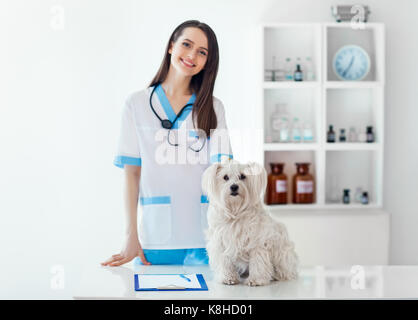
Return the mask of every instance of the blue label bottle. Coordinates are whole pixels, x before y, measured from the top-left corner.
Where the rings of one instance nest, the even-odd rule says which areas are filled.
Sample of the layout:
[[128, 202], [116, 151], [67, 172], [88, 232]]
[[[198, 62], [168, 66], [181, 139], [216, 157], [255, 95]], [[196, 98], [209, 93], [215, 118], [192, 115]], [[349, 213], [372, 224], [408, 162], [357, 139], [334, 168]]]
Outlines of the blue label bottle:
[[297, 67], [294, 73], [294, 81], [302, 81], [303, 79], [303, 74], [301, 68], [299, 64], [297, 64]]

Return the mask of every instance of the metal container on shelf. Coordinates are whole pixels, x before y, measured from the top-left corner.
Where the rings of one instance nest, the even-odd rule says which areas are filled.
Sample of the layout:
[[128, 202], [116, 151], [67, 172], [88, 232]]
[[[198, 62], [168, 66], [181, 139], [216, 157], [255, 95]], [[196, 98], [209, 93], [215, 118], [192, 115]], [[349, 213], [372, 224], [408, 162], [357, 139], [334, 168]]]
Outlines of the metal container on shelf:
[[333, 16], [336, 20], [336, 22], [349, 22], [353, 21], [358, 22], [367, 22], [369, 14], [371, 13], [368, 6], [356, 4], [357, 5], [339, 5], [331, 6], [331, 12]]

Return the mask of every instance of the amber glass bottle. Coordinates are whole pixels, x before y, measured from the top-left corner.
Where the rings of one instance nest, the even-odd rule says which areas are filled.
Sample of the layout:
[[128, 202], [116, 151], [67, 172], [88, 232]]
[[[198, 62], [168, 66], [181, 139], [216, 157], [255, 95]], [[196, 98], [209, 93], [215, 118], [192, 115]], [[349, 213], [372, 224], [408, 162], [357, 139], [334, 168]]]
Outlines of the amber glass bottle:
[[308, 204], [314, 202], [314, 181], [313, 177], [309, 172], [309, 167], [310, 163], [296, 163], [297, 173], [293, 177], [293, 203], [300, 204]]
[[284, 163], [270, 163], [271, 168], [271, 172], [268, 177], [267, 196], [267, 201], [266, 199], [267, 204], [287, 204], [287, 176], [283, 173]]

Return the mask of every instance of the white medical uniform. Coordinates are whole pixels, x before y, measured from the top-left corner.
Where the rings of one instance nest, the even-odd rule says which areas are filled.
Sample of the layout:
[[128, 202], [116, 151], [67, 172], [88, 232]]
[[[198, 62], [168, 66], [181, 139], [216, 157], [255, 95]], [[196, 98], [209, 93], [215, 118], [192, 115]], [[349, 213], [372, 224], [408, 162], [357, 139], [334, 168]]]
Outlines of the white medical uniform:
[[[204, 138], [196, 138], [192, 118], [192, 106], [187, 107], [175, 123], [170, 134], [170, 143], [178, 142], [180, 146], [172, 146], [167, 142], [168, 130], [163, 128], [160, 121], [153, 112], [149, 104], [149, 100], [153, 87], [129, 95], [123, 111], [120, 139], [114, 164], [122, 169], [125, 164], [141, 166], [141, 172], [139, 193], [140, 199], [140, 213], [138, 234], [143, 249], [168, 249], [205, 248], [204, 229], [208, 228], [206, 214], [209, 200], [202, 194], [201, 183], [202, 174], [207, 167], [226, 158], [232, 159], [233, 157], [226, 124], [224, 106], [219, 99], [213, 97], [214, 107], [218, 125], [204, 145], [200, 152], [196, 152], [186, 147], [191, 145], [196, 150], [203, 145]], [[152, 99], [153, 107], [161, 119], [168, 119], [173, 121], [176, 115], [167, 98], [161, 85], [158, 85]], [[193, 94], [188, 103], [193, 103], [197, 97]], [[186, 136], [187, 140], [175, 139]]]

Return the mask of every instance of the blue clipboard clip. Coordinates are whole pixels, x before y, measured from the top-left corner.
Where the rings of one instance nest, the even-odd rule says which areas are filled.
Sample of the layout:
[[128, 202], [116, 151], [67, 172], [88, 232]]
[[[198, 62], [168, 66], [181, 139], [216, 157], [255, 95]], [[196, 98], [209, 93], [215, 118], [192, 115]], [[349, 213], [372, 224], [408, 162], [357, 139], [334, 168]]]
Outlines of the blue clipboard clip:
[[189, 282], [191, 282], [191, 280], [183, 274], [180, 274], [180, 277], [184, 279]]

